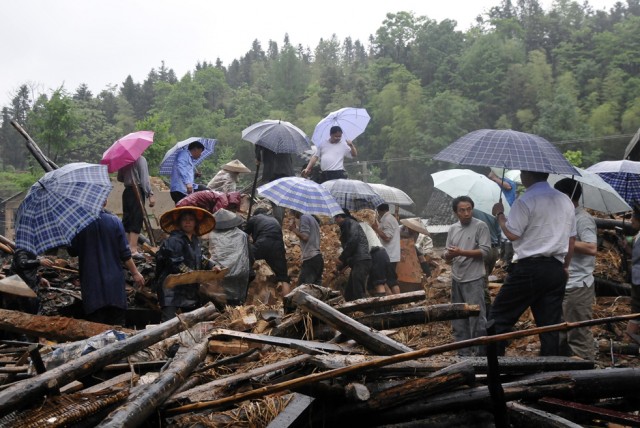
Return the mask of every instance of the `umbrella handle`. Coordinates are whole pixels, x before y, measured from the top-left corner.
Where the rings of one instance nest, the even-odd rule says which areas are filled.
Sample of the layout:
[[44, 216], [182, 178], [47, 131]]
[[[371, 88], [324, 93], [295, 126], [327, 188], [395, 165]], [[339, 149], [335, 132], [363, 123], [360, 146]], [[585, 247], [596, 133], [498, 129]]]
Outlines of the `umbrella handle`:
[[252, 209], [254, 201], [255, 192], [257, 184], [258, 176], [261, 162], [256, 164], [256, 171], [255, 175], [251, 192], [250, 203], [247, 215], [247, 217], [246, 222], [247, 220], [247, 223], [251, 216]]

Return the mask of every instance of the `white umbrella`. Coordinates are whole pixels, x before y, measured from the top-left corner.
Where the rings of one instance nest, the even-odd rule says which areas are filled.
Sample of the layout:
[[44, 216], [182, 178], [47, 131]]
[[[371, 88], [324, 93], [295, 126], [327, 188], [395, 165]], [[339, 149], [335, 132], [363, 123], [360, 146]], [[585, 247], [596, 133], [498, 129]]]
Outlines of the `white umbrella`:
[[365, 108], [346, 107], [336, 111], [332, 112], [317, 124], [312, 137], [312, 141], [317, 145], [329, 139], [330, 133], [331, 126], [340, 126], [343, 132], [343, 138], [349, 140], [353, 140], [358, 136], [363, 133], [370, 119], [370, 117]]
[[412, 205], [414, 202], [405, 192], [398, 188], [382, 184], [376, 183], [368, 183], [381, 198], [388, 204], [401, 205], [401, 206]]
[[[469, 196], [474, 202], [475, 208], [486, 213], [491, 213], [493, 205], [498, 202], [501, 196], [500, 186], [485, 176], [468, 169], [451, 169], [431, 174], [434, 182], [434, 187], [454, 198], [461, 196]], [[503, 202], [505, 214], [509, 213], [510, 207], [507, 201], [503, 198]]]
[[576, 168], [580, 172], [581, 176], [562, 175], [550, 174], [548, 181], [552, 186], [561, 179], [566, 178], [572, 178], [582, 184], [582, 196], [580, 202], [583, 207], [606, 213], [615, 213], [629, 211], [631, 208], [615, 189], [597, 174], [580, 168]]

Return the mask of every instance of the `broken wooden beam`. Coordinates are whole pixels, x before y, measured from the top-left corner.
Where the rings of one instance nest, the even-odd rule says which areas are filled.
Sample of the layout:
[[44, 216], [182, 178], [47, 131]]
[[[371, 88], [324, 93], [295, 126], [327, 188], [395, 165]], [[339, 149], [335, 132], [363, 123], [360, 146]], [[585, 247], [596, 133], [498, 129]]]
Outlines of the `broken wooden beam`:
[[176, 334], [202, 321], [211, 320], [220, 314], [212, 304], [207, 304], [206, 306], [184, 314], [158, 325], [139, 332], [139, 333], [124, 340], [113, 343], [61, 365], [53, 369], [0, 391], [0, 416], [29, 404], [30, 400], [44, 394], [52, 388], [58, 388], [70, 382], [99, 370], [109, 364], [114, 363], [129, 355]]
[[537, 401], [546, 409], [560, 410], [582, 420], [587, 416], [588, 420], [596, 419], [600, 421], [605, 421], [626, 426], [640, 426], [640, 416], [630, 413], [622, 412], [573, 401], [568, 401], [561, 399], [549, 397], [545, 397]]
[[[48, 316], [27, 314], [23, 312], [4, 309], [0, 309], [0, 330], [21, 334], [45, 338], [58, 341], [75, 341], [85, 339], [102, 333], [106, 331], [114, 329], [114, 326], [77, 319], [58, 316]], [[127, 333], [133, 333], [133, 330], [117, 328], [118, 330]]]
[[301, 291], [296, 291], [291, 299], [296, 305], [315, 316], [363, 346], [367, 349], [379, 355], [392, 355], [411, 351], [411, 348], [403, 344], [393, 340], [382, 334], [365, 326], [340, 312], [323, 302]]
[[275, 336], [241, 332], [227, 329], [216, 329], [211, 331], [210, 336], [212, 339], [219, 338], [225, 338], [240, 339], [246, 341], [290, 348], [297, 344], [304, 348], [304, 347], [327, 352], [352, 353], [355, 351], [353, 347], [321, 342], [282, 338]]
[[334, 307], [339, 311], [345, 314], [393, 305], [405, 304], [426, 300], [426, 294], [424, 290], [417, 291], [395, 294], [388, 296], [374, 297], [359, 299], [343, 303]]
[[97, 426], [102, 427], [134, 427], [141, 426], [147, 419], [186, 379], [205, 358], [207, 354], [207, 338], [206, 338], [190, 348], [181, 358], [173, 360], [166, 371], [162, 373], [152, 384], [137, 388], [131, 393], [124, 404], [114, 411]]
[[274, 418], [267, 426], [267, 428], [284, 428], [296, 426], [302, 421], [306, 420], [308, 416], [309, 410], [314, 401], [314, 398], [298, 393], [293, 393], [292, 398], [287, 407]]
[[536, 428], [543, 427], [566, 428], [581, 428], [582, 426], [560, 416], [538, 409], [515, 402], [508, 402], [507, 407], [510, 421], [516, 426], [523, 428]]
[[467, 318], [478, 315], [480, 311], [479, 305], [472, 305], [464, 303], [456, 303], [452, 304], [443, 304], [412, 308], [390, 312], [371, 314], [355, 318], [355, 320], [367, 326], [377, 330], [390, 329], [432, 322], [436, 322]]

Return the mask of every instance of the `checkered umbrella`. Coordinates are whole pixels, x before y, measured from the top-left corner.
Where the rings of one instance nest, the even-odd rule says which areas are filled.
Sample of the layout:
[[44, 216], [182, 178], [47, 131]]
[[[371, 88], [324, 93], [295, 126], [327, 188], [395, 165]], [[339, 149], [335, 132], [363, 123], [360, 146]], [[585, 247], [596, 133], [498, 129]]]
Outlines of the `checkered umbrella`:
[[258, 187], [258, 191], [259, 195], [269, 199], [277, 205], [288, 208], [307, 214], [312, 214], [332, 217], [343, 212], [339, 205], [329, 191], [319, 184], [311, 180], [299, 177], [284, 177]]
[[68, 245], [76, 234], [93, 221], [98, 218], [104, 203], [112, 188], [106, 165], [100, 165], [84, 163], [72, 163], [47, 173], [32, 186], [18, 209], [16, 225], [16, 246], [38, 254], [55, 247]]
[[469, 133], [460, 138], [434, 156], [434, 160], [445, 161], [463, 165], [487, 166], [538, 172], [580, 175], [577, 171], [550, 142], [536, 135], [510, 130], [501, 130], [481, 129]]
[[405, 192], [400, 189], [382, 184], [376, 183], [368, 183], [374, 190], [386, 203], [391, 204], [397, 205], [404, 206], [412, 205], [414, 202]]
[[379, 205], [385, 202], [369, 184], [358, 180], [344, 179], [325, 181], [322, 186], [326, 188], [336, 200], [341, 207], [353, 211], [364, 209], [374, 209]]
[[588, 168], [586, 170], [597, 174], [617, 191], [628, 204], [632, 205], [640, 202], [640, 162], [625, 160], [620, 160], [616, 161], [606, 161], [600, 162]]
[[249, 126], [242, 131], [242, 139], [250, 142], [256, 145], [264, 147], [276, 153], [302, 153], [306, 150], [310, 149], [311, 145], [304, 131], [289, 122], [284, 121], [267, 119]]
[[557, 182], [564, 178], [572, 178], [581, 184], [582, 190], [582, 195], [580, 199], [580, 205], [587, 208], [606, 213], [617, 213], [631, 210], [631, 208], [613, 187], [597, 174], [583, 169], [577, 168], [581, 175], [580, 176], [562, 175], [550, 174], [548, 181], [552, 186]]
[[190, 144], [197, 141], [204, 145], [204, 150], [199, 158], [194, 163], [195, 167], [198, 165], [214, 152], [214, 147], [218, 140], [206, 138], [191, 137], [187, 139], [177, 143], [170, 149], [166, 153], [160, 164], [159, 171], [160, 175], [171, 176], [173, 166], [179, 150], [188, 150], [189, 143]]

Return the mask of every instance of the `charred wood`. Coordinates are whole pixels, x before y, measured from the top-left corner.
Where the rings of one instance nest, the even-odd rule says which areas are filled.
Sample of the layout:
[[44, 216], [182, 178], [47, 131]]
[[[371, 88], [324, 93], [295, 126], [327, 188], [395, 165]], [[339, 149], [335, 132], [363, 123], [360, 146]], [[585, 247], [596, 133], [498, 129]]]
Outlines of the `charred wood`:
[[478, 305], [471, 305], [463, 303], [458, 303], [454, 304], [444, 304], [413, 308], [397, 311], [366, 315], [361, 317], [355, 318], [355, 320], [367, 326], [378, 330], [398, 328], [412, 325], [466, 318], [479, 315], [480, 310]]

